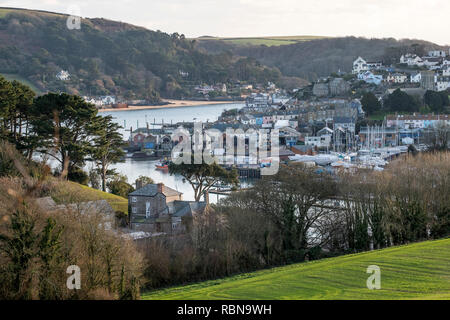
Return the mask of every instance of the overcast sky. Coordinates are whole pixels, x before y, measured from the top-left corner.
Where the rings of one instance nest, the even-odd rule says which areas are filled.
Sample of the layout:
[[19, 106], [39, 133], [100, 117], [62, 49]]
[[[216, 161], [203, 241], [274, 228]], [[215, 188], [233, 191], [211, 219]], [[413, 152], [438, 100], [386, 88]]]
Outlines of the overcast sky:
[[188, 37], [195, 37], [205, 35], [234, 37], [243, 36], [274, 36], [293, 35], [354, 36], [377, 37], [412, 38], [428, 40], [442, 45], [450, 44], [450, 0], [444, 0], [239, 0], [121, 0], [117, 1], [105, 0], [74, 1], [60, 0], [0, 0], [0, 6], [17, 7], [70, 13], [71, 5], [78, 5], [82, 17], [101, 17], [126, 22], [145, 27], [170, 33], [175, 32], [183, 33]]

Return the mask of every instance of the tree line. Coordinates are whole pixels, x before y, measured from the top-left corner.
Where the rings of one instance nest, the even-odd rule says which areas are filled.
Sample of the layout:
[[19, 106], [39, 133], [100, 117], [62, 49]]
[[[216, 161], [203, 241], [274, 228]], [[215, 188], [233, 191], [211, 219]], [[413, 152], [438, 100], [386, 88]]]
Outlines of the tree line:
[[0, 75], [0, 140], [6, 141], [12, 144], [30, 161], [35, 153], [39, 153], [60, 163], [56, 173], [64, 178], [79, 182], [86, 183], [89, 177], [82, 169], [87, 161], [93, 162], [100, 177], [102, 190], [106, 192], [107, 179], [114, 175], [114, 171], [109, 169], [111, 164], [121, 161], [124, 153], [121, 147], [123, 143], [123, 138], [119, 131], [120, 126], [113, 121], [111, 116], [101, 117], [94, 106], [86, 102], [80, 97], [75, 95], [51, 93], [36, 97], [34, 92], [28, 87], [17, 81], [10, 82]]
[[450, 106], [449, 93], [447, 90], [438, 92], [437, 91], [427, 90], [423, 98], [416, 96], [410, 95], [400, 89], [397, 89], [388, 95], [381, 101], [371, 92], [364, 92], [361, 102], [364, 110], [368, 116], [373, 115], [379, 112], [406, 112], [410, 113], [417, 112], [424, 114], [433, 112], [437, 114], [440, 113], [445, 113]]

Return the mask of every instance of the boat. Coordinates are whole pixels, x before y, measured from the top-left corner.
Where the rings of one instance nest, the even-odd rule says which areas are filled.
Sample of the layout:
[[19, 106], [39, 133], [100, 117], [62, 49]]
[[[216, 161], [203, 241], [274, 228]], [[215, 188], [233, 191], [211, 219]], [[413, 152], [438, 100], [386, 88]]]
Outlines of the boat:
[[169, 166], [169, 165], [168, 161], [161, 161], [163, 162], [159, 162], [155, 165], [157, 170], [168, 170]]

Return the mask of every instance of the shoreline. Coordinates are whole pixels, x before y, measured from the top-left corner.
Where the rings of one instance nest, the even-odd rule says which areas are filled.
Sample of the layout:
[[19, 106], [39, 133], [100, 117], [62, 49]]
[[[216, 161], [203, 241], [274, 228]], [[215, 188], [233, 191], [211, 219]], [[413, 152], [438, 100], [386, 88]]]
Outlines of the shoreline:
[[144, 106], [130, 106], [127, 108], [111, 108], [99, 109], [98, 112], [114, 112], [140, 110], [162, 109], [169, 108], [195, 107], [200, 106], [216, 105], [225, 104], [239, 104], [246, 103], [243, 101], [233, 101], [235, 100], [227, 101], [206, 101], [184, 100], [177, 100], [165, 99], [162, 101], [170, 103], [166, 105]]

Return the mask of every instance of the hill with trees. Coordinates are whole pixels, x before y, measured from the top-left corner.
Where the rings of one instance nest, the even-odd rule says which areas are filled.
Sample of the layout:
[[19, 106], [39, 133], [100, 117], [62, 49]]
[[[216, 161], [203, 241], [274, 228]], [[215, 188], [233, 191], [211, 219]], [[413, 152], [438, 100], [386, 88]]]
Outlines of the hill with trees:
[[[277, 82], [281, 75], [277, 69], [265, 67], [254, 59], [237, 57], [229, 53], [214, 55], [199, 51], [195, 46], [195, 41], [186, 39], [181, 33], [168, 34], [160, 31], [152, 31], [128, 24], [102, 19], [81, 19], [81, 29], [70, 30], [67, 26], [68, 15], [38, 11], [2, 8], [0, 12], [0, 73], [7, 75], [11, 79], [24, 79], [41, 91], [64, 92], [72, 94], [97, 96], [102, 95], [115, 95], [129, 99], [145, 99], [151, 102], [158, 102], [160, 97], [177, 98], [190, 95], [189, 88], [204, 82], [210, 84], [232, 81], [246, 81], [252, 83]], [[55, 76], [62, 70], [68, 71], [70, 78], [66, 80], [60, 80]]]
[[369, 60], [382, 61], [387, 64], [398, 62], [402, 54], [408, 53], [415, 53], [422, 55], [429, 50], [442, 48], [435, 44], [420, 40], [396, 40], [392, 38], [382, 39], [372, 39], [352, 37], [337, 38], [311, 39], [307, 41], [300, 41], [296, 43], [287, 45], [269, 46], [264, 44], [258, 45], [244, 45], [230, 41], [210, 39], [197, 42], [197, 46], [208, 52], [217, 54], [228, 51], [234, 54], [253, 58], [268, 66], [277, 67], [284, 76], [294, 76], [313, 81], [320, 77], [329, 75], [338, 71], [351, 72], [353, 62], [359, 55]]

